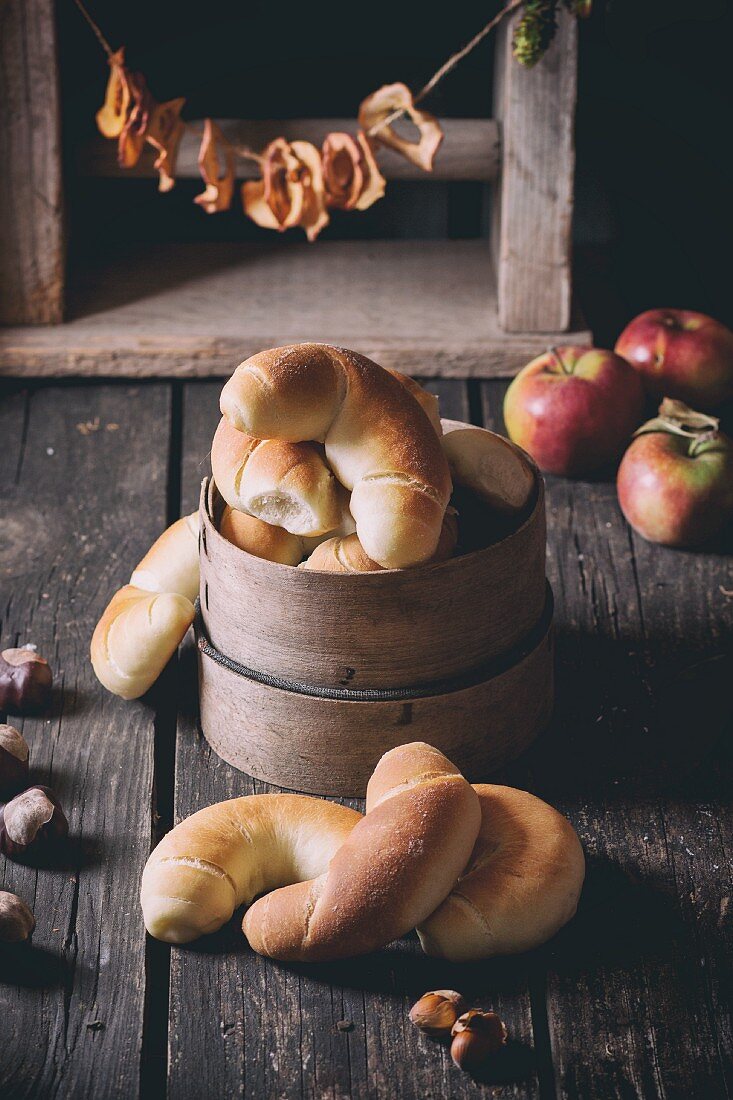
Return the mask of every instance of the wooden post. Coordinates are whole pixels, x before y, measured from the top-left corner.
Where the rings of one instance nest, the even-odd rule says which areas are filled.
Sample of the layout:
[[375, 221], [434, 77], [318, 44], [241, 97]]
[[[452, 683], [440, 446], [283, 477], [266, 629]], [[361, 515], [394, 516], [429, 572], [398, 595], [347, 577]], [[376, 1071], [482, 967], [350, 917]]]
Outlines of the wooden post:
[[0, 7], [0, 237], [0, 324], [30, 324], [60, 322], [63, 314], [64, 254], [58, 75], [54, 0], [2, 0]]
[[577, 79], [577, 19], [560, 12], [557, 36], [544, 58], [533, 69], [524, 69], [511, 56], [511, 37], [519, 15], [504, 20], [497, 29], [493, 113], [501, 128], [502, 161], [499, 182], [494, 191], [491, 244], [498, 289], [498, 319], [503, 330], [517, 332], [566, 331], [570, 325], [571, 297], [571, 245], [574, 163], [574, 115]]

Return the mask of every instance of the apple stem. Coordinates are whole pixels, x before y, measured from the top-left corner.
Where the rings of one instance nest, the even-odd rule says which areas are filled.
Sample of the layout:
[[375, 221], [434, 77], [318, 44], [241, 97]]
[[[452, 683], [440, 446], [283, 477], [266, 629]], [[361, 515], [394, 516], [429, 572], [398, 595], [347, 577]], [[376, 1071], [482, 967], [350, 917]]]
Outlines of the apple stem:
[[561, 356], [557, 347], [552, 346], [548, 348], [549, 353], [553, 355], [564, 374], [569, 375], [572, 373], [566, 366]]

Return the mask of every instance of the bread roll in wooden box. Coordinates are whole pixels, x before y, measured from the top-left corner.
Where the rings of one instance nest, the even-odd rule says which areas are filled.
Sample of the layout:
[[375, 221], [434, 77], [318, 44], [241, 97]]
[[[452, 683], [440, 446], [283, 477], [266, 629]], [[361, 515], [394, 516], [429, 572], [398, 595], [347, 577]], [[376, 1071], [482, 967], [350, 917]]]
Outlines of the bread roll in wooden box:
[[536, 474], [537, 490], [526, 516], [508, 536], [491, 545], [438, 564], [404, 570], [345, 575], [305, 570], [261, 560], [235, 547], [217, 532], [223, 503], [211, 479], [203, 482], [201, 498], [201, 609], [197, 630], [202, 731], [215, 751], [230, 763], [257, 778], [305, 792], [363, 797], [369, 776], [382, 753], [405, 741], [425, 740], [442, 750], [475, 782], [519, 754], [549, 721], [553, 698], [552, 596], [545, 579], [545, 521], [543, 481]]

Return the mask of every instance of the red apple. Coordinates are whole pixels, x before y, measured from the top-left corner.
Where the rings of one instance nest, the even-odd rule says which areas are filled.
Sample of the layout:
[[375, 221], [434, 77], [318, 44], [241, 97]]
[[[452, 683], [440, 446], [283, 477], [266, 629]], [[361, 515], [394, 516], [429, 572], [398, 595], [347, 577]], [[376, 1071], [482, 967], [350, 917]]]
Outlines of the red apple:
[[733, 332], [723, 324], [704, 314], [687, 310], [657, 309], [642, 313], [625, 328], [617, 342], [615, 351], [626, 359], [641, 374], [648, 392], [659, 398], [666, 396], [679, 399], [697, 408], [711, 410], [733, 396]]
[[680, 402], [666, 399], [660, 407], [658, 416], [641, 427], [625, 454], [618, 471], [617, 484], [619, 503], [626, 519], [641, 536], [650, 541], [677, 547], [690, 547], [702, 543], [717, 533], [733, 515], [733, 440], [720, 431], [717, 419], [691, 410]]
[[579, 477], [594, 473], [618, 459], [642, 416], [644, 401], [643, 387], [638, 375], [622, 358], [610, 351], [585, 347], [564, 346], [551, 349], [525, 366], [511, 383], [504, 401], [504, 417], [510, 438], [530, 453], [542, 470], [549, 473]]

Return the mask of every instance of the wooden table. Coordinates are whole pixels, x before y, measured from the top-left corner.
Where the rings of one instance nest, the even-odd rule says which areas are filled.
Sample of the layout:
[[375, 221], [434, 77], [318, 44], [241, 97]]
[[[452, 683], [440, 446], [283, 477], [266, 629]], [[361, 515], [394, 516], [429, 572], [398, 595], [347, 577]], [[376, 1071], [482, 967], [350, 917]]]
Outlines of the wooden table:
[[[732, 662], [727, 656], [733, 625], [733, 564], [722, 548], [706, 554], [675, 553], [645, 544], [630, 532], [618, 511], [613, 484], [551, 480], [548, 486], [549, 574], [557, 602], [558, 700], [555, 722], [532, 751], [498, 778], [544, 795], [570, 816], [588, 855], [588, 878], [578, 917], [552, 944], [528, 955], [458, 969], [424, 958], [412, 938], [365, 959], [328, 966], [287, 966], [251, 954], [234, 920], [220, 935], [183, 950], [146, 940], [136, 895], [150, 845], [174, 822], [214, 800], [265, 789], [213, 756], [197, 729], [192, 652], [186, 650], [146, 700], [127, 704], [100, 689], [88, 663], [89, 636], [106, 601], [164, 525], [195, 507], [217, 413], [218, 382], [5, 386], [0, 402], [3, 475], [0, 532], [0, 643], [34, 642], [54, 666], [58, 688], [50, 715], [21, 723], [31, 747], [33, 779], [53, 784], [68, 812], [73, 840], [62, 866], [38, 870], [4, 861], [1, 882], [33, 905], [38, 925], [32, 952], [1, 960], [1, 1097], [161, 1097], [183, 1098], [248, 1097], [393, 1097], [668, 1098], [711, 1100], [733, 1093], [730, 906], [733, 827], [728, 810], [731, 786], [730, 713]], [[443, 1047], [418, 1035], [406, 1018], [409, 1006], [425, 989], [457, 987], [505, 1018], [512, 1041], [483, 1084], [456, 1071]], [[445, 414], [500, 427], [503, 383], [434, 382]]]

